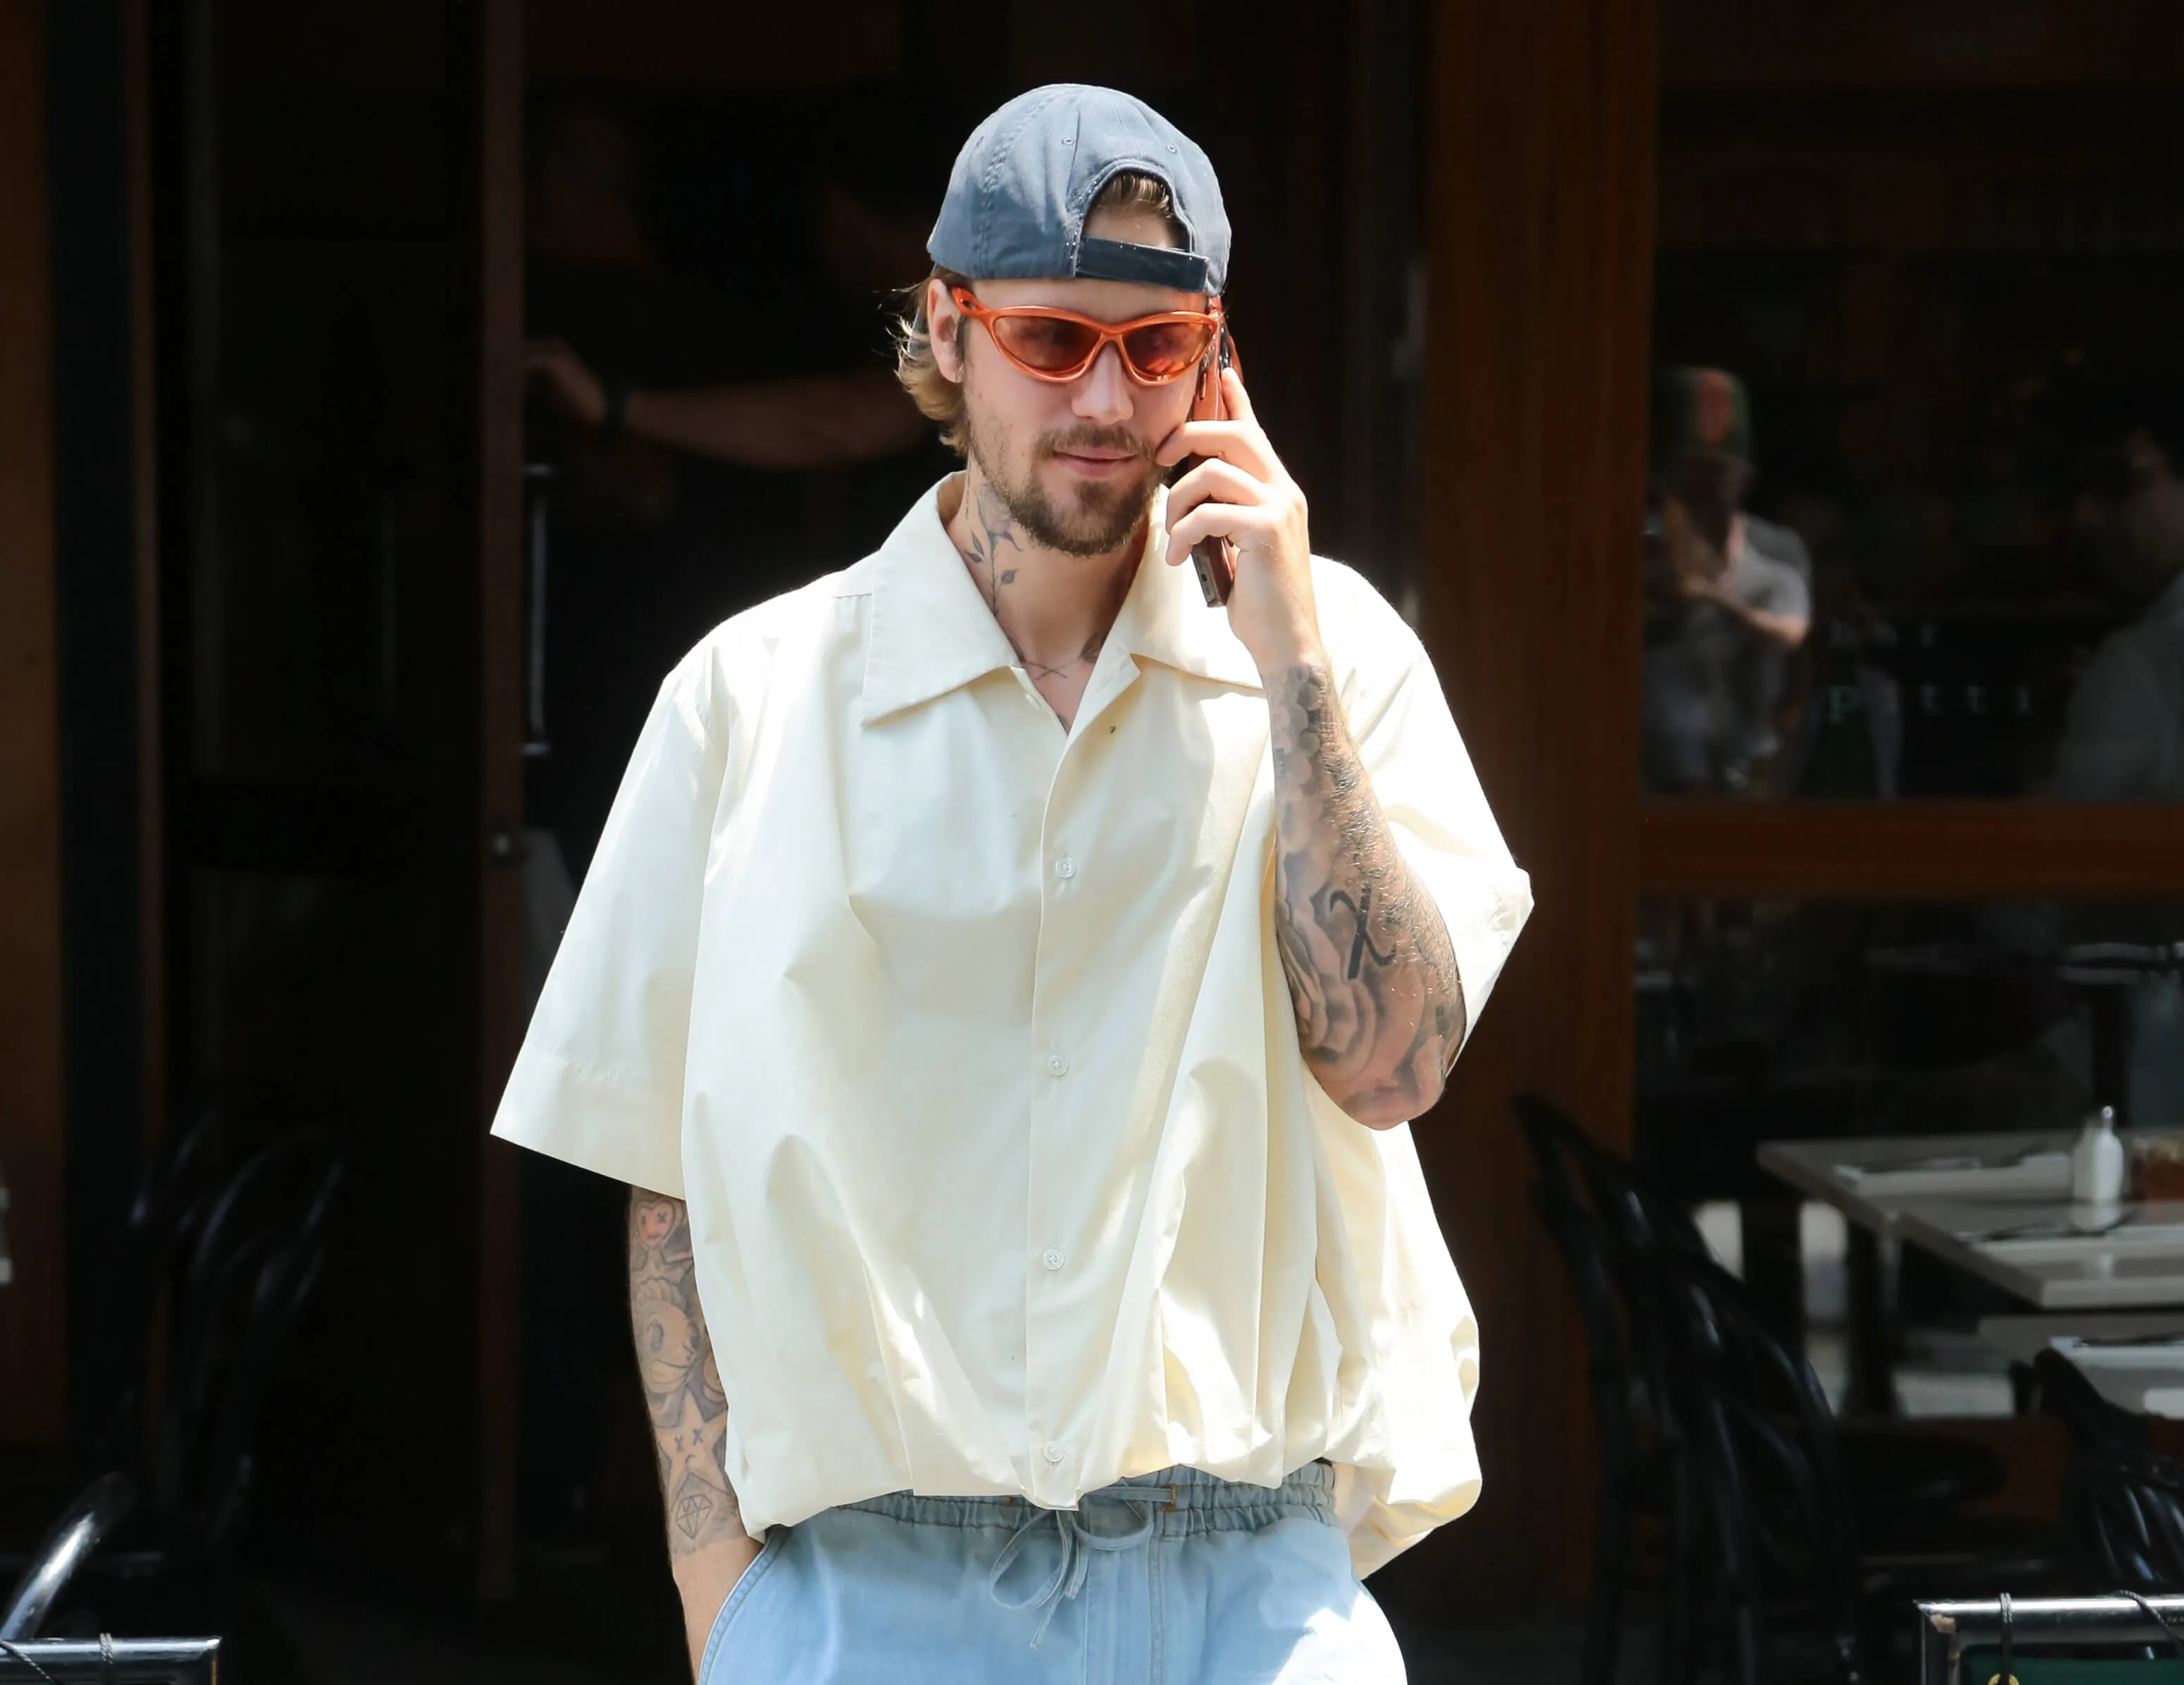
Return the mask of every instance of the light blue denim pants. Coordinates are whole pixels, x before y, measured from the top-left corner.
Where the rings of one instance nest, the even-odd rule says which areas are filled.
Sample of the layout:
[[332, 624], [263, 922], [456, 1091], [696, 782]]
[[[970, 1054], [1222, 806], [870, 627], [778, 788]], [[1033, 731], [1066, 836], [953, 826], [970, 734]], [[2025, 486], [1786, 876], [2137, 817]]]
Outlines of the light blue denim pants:
[[1356, 1577], [1332, 1509], [1333, 1471], [1318, 1462], [1290, 1474], [1278, 1489], [1237, 1484], [1184, 1468], [1135, 1477], [1087, 1495], [1076, 1512], [1039, 1510], [1017, 1498], [937, 1499], [897, 1493], [827, 1510], [794, 1527], [775, 1527], [716, 1618], [699, 1671], [698, 1685], [1402, 1685], [1402, 1658], [1384, 1616]]

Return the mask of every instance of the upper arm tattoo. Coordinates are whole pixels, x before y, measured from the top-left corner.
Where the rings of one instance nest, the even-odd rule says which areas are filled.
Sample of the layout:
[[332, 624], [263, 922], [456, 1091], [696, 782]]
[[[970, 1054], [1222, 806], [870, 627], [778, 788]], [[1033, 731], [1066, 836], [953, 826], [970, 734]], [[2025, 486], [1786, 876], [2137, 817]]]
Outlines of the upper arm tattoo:
[[1287, 668], [1268, 684], [1276, 806], [1275, 938], [1290, 988], [1305, 1057], [1334, 1099], [1355, 1115], [1376, 1122], [1413, 1115], [1433, 1102], [1463, 1039], [1466, 1011], [1453, 949], [1440, 911], [1400, 853], [1354, 746], [1331, 677], [1316, 665]]
[[639, 1371], [654, 1430], [671, 1554], [680, 1555], [744, 1534], [738, 1501], [726, 1472], [727, 1404], [696, 1283], [688, 1210], [683, 1201], [632, 1188], [629, 1221], [631, 1305]]

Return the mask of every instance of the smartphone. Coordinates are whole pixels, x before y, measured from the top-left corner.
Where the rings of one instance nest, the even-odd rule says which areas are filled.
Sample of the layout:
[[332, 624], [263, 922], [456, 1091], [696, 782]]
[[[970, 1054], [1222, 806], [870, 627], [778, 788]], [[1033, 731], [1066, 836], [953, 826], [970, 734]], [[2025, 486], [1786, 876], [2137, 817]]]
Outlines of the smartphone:
[[[1192, 560], [1208, 607], [1223, 607], [1229, 599], [1235, 579], [1236, 548], [1230, 539], [1216, 534], [1201, 540], [1192, 550]], [[1193, 420], [1217, 420], [1228, 418], [1220, 373], [1223, 370], [1241, 368], [1236, 359], [1233, 337], [1224, 322], [1215, 348], [1202, 364], [1190, 417]], [[1183, 459], [1177, 469], [1178, 479], [1205, 459], [1195, 455]]]

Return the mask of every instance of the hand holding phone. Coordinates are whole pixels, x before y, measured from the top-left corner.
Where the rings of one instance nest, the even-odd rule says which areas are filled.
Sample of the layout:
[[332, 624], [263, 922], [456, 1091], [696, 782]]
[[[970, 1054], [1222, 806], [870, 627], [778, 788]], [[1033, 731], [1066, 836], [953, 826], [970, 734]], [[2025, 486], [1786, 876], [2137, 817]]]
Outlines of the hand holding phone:
[[1230, 343], [1206, 358], [1206, 384], [1192, 395], [1196, 412], [1178, 423], [1156, 452], [1156, 459], [1184, 469], [1167, 498], [1164, 565], [1179, 566], [1190, 556], [1208, 604], [1223, 606], [1231, 629], [1265, 675], [1312, 658], [1321, 642], [1313, 591], [1308, 505], [1302, 490], [1284, 465], [1257, 418]]

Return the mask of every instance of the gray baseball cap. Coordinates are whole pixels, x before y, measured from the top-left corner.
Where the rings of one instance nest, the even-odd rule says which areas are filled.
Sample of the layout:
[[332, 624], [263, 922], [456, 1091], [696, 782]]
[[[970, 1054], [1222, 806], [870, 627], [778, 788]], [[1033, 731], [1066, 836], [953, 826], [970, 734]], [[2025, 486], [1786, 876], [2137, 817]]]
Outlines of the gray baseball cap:
[[[1215, 173], [1203, 150], [1143, 102], [1112, 88], [1055, 83], [1011, 100], [978, 126], [957, 157], [928, 250], [936, 264], [976, 279], [1083, 277], [1150, 283], [1189, 292], [1221, 292], [1225, 279], [1231, 235]], [[1094, 198], [1112, 176], [1124, 170], [1155, 177], [1167, 183], [1188, 243], [1181, 249], [1084, 237], [1083, 222]]]

